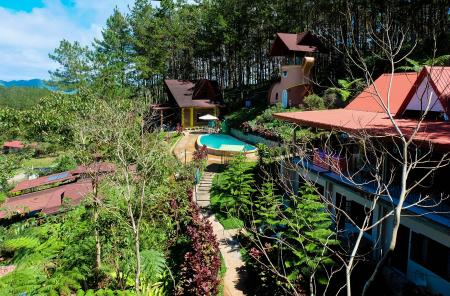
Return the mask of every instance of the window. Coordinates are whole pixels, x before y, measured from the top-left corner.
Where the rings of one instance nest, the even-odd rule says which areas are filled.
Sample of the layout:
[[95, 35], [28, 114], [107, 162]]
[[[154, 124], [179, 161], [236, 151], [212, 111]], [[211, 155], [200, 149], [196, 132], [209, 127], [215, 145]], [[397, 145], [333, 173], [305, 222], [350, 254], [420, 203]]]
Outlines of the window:
[[444, 245], [437, 242], [421, 234], [416, 233], [412, 231], [411, 244], [411, 260], [424, 267], [443, 278], [450, 281], [450, 249]]
[[288, 72], [287, 71], [283, 71], [282, 74], [282, 75], [284, 78], [288, 77]]
[[[350, 216], [353, 221], [357, 226], [362, 227], [362, 226], [367, 215], [366, 210], [366, 208], [362, 205], [354, 201], [346, 201], [345, 204], [345, 209], [346, 213]], [[370, 229], [365, 232], [370, 235], [372, 233], [372, 229]], [[352, 223], [349, 220], [348, 223]], [[370, 222], [369, 220], [369, 224], [371, 224]]]
[[345, 211], [346, 203], [346, 196], [336, 192], [336, 205], [335, 205], [337, 209], [335, 209], [336, 214], [335, 217], [336, 226], [338, 231], [344, 231], [345, 229], [345, 215], [341, 211]]
[[325, 194], [324, 186], [323, 186], [319, 184], [315, 184], [316, 189], [318, 193], [322, 196], [326, 195]]

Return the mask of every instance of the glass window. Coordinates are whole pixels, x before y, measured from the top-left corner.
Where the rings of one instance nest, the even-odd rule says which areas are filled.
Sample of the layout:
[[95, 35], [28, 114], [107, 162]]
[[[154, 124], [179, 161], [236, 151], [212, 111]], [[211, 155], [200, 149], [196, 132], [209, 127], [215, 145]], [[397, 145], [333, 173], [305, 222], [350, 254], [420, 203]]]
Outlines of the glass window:
[[413, 232], [411, 239], [411, 260], [421, 265], [436, 274], [447, 280], [450, 280], [450, 249], [444, 245], [437, 242], [421, 234]]

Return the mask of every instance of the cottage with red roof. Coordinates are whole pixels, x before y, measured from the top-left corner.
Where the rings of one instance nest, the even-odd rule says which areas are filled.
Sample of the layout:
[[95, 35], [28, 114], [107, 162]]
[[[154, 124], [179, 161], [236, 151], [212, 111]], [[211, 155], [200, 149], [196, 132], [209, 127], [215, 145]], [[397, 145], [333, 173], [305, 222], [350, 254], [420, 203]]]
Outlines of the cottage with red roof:
[[217, 82], [205, 79], [199, 80], [176, 80], [166, 79], [164, 82], [166, 88], [168, 99], [168, 103], [161, 105], [155, 105], [151, 106], [152, 112], [159, 113], [160, 125], [162, 126], [164, 122], [174, 126], [180, 124], [184, 129], [207, 124], [198, 118], [209, 113], [218, 117], [222, 99], [220, 88]]
[[4, 142], [3, 147], [3, 153], [10, 153], [17, 152], [23, 149], [24, 148], [24, 144], [21, 141], [15, 140], [11, 141]]
[[311, 91], [310, 77], [312, 68], [315, 60], [312, 54], [326, 51], [325, 47], [317, 36], [308, 31], [296, 34], [278, 33], [274, 42], [271, 47], [270, 56], [283, 56], [285, 61], [280, 69], [281, 77], [272, 86], [269, 91], [268, 96], [269, 104], [281, 103], [284, 108], [291, 106], [297, 106], [303, 102], [303, 98]]
[[[341, 236], [348, 239], [357, 231], [355, 224], [365, 220], [367, 210], [377, 195], [378, 200], [368, 223], [379, 223], [369, 232], [364, 233], [363, 240], [372, 250], [371, 255], [377, 259], [387, 249], [389, 240], [389, 231], [392, 227], [392, 216], [385, 220], [378, 220], [380, 216], [385, 215], [397, 204], [400, 190], [398, 164], [395, 157], [398, 146], [392, 137], [398, 135], [392, 124], [393, 119], [402, 133], [408, 138], [412, 137], [415, 144], [410, 149], [410, 154], [427, 157], [436, 162], [450, 152], [450, 111], [449, 107], [450, 91], [450, 67], [424, 67], [420, 73], [406, 73], [384, 74], [377, 79], [343, 109], [281, 113], [274, 115], [277, 119], [312, 128], [334, 131], [339, 139], [335, 144], [316, 143], [315, 149], [305, 157], [294, 158], [295, 174], [292, 178], [294, 190], [298, 188], [300, 182], [305, 179], [313, 182], [318, 190], [334, 204], [334, 209], [342, 209], [350, 216], [342, 216], [338, 210], [334, 210], [335, 228]], [[423, 163], [411, 171], [408, 182], [414, 184], [421, 181], [420, 185], [411, 189], [406, 198], [397, 238], [397, 245], [389, 263], [389, 270], [420, 286], [423, 286], [435, 293], [447, 295], [450, 290], [450, 190], [448, 179], [450, 173], [450, 166], [445, 166], [434, 171], [433, 175], [424, 178]], [[380, 140], [372, 142], [383, 146], [391, 155], [385, 156], [378, 174], [383, 178], [389, 194], [378, 194], [379, 186], [373, 182], [370, 165], [362, 164], [361, 159], [366, 159], [367, 150], [361, 150], [358, 140], [362, 137]], [[419, 118], [424, 118], [416, 134]], [[349, 182], [350, 178], [358, 178], [359, 182]], [[427, 197], [420, 205], [414, 203]]]

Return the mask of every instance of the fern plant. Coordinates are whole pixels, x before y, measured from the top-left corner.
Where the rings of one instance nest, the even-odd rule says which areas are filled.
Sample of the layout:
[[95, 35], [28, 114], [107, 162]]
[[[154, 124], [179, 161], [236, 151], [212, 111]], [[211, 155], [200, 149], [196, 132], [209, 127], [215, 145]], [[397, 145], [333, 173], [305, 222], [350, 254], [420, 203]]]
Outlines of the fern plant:
[[345, 102], [349, 99], [352, 94], [353, 89], [358, 83], [362, 82], [362, 78], [358, 78], [351, 81], [344, 79], [339, 79], [338, 82], [338, 87], [332, 87], [327, 90], [331, 91], [337, 94], [338, 97], [344, 102]]
[[227, 168], [219, 177], [213, 187], [214, 194], [217, 194], [219, 198], [219, 207], [221, 212], [225, 213], [229, 216], [245, 216], [249, 215], [251, 204], [252, 206], [251, 196], [253, 192], [255, 192], [253, 181], [253, 174], [251, 170], [253, 166], [247, 163], [244, 155], [238, 155], [232, 160]]

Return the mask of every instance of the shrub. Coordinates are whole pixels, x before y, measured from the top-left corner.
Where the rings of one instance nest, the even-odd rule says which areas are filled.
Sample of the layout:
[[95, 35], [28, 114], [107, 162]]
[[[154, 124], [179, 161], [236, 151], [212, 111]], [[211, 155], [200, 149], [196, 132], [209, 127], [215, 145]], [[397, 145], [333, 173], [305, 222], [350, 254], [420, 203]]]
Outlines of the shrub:
[[203, 295], [208, 296], [217, 295], [220, 283], [219, 274], [221, 263], [219, 247], [210, 222], [200, 215], [198, 206], [192, 201], [192, 191], [190, 194], [190, 201], [191, 221], [187, 227], [187, 233], [191, 240], [191, 250], [186, 253], [184, 257], [184, 261], [181, 267], [181, 278], [176, 289], [176, 295]]
[[57, 165], [53, 170], [54, 174], [55, 173], [63, 172], [75, 169], [77, 166], [76, 160], [75, 160], [73, 156], [69, 155], [63, 155], [59, 157], [57, 161], [58, 164]]
[[325, 103], [323, 98], [315, 94], [313, 94], [304, 98], [304, 104], [307, 109], [312, 110], [318, 110], [325, 109]]
[[217, 205], [220, 211], [228, 216], [245, 216], [249, 214], [251, 203], [251, 194], [255, 191], [253, 188], [253, 175], [252, 170], [255, 164], [246, 162], [246, 158], [242, 155], [237, 155], [230, 163], [226, 170], [222, 173], [221, 173], [213, 184], [212, 194], [218, 197], [218, 203]]

